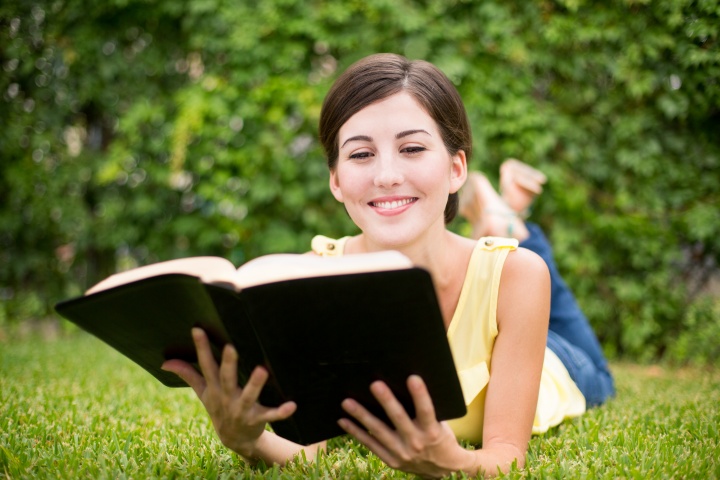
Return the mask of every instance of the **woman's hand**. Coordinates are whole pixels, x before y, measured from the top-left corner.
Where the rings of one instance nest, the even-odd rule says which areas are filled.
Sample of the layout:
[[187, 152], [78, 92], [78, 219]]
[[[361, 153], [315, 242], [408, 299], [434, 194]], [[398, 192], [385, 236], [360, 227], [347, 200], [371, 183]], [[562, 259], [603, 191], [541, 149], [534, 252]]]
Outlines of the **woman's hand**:
[[265, 431], [266, 423], [288, 418], [296, 411], [295, 402], [287, 402], [276, 408], [265, 407], [257, 403], [260, 393], [268, 377], [268, 372], [262, 367], [255, 368], [244, 388], [238, 387], [237, 374], [238, 354], [232, 345], [226, 345], [223, 351], [221, 364], [219, 368], [211, 352], [209, 341], [204, 331], [194, 327], [192, 334], [202, 375], [195, 370], [189, 363], [179, 360], [168, 360], [162, 365], [162, 369], [175, 373], [192, 387], [208, 412], [218, 436], [224, 445], [249, 459], [257, 457], [258, 444]]
[[404, 408], [384, 382], [376, 381], [369, 388], [384, 409], [395, 428], [390, 427], [373, 415], [359, 403], [351, 399], [343, 400], [342, 407], [368, 430], [366, 431], [348, 419], [341, 419], [338, 423], [346, 431], [366, 446], [389, 466], [393, 468], [427, 477], [441, 477], [460, 470], [469, 472], [476, 470], [474, 454], [460, 446], [447, 423], [437, 421], [431, 398], [424, 383], [420, 377], [413, 375], [407, 379], [407, 385], [413, 399], [416, 411], [416, 419], [411, 419]]

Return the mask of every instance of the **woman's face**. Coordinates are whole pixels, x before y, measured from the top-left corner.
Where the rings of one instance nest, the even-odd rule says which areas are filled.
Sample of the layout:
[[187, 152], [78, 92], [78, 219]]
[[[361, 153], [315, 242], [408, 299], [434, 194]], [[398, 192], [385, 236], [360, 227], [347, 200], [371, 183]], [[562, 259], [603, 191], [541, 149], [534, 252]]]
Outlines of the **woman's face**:
[[396, 248], [413, 243], [434, 229], [444, 229], [444, 210], [450, 193], [456, 193], [465, 181], [467, 170], [464, 151], [451, 156], [446, 149], [436, 123], [409, 93], [400, 92], [365, 108], [354, 115], [341, 127], [338, 135], [339, 147], [338, 162], [330, 177], [330, 187], [335, 198], [344, 204], [351, 218], [371, 241], [379, 246]]

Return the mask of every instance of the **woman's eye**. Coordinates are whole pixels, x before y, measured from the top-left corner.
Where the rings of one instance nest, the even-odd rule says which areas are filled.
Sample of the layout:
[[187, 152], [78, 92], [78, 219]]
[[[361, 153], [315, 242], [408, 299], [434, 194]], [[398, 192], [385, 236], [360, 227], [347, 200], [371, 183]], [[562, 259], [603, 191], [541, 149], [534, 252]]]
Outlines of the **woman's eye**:
[[348, 157], [351, 159], [363, 159], [368, 158], [372, 155], [371, 152], [357, 152], [352, 154]]
[[409, 147], [403, 148], [402, 151], [403, 153], [414, 154], [418, 154], [426, 150], [426, 148], [421, 146], [411, 146]]

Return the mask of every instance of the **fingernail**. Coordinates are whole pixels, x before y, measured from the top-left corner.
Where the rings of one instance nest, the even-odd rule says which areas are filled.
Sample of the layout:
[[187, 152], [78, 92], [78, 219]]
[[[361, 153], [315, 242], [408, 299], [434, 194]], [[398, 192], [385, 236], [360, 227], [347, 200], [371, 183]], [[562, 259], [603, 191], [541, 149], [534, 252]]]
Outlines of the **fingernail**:
[[351, 399], [346, 399], [341, 402], [341, 407], [345, 410], [349, 412], [350, 412], [355, 409], [354, 408], [354, 401]]
[[237, 350], [236, 350], [232, 344], [226, 344], [224, 348], [227, 352], [233, 359], [237, 360], [238, 356]]
[[384, 393], [386, 388], [385, 384], [381, 381], [376, 381], [372, 383], [370, 387], [375, 393], [379, 394]]

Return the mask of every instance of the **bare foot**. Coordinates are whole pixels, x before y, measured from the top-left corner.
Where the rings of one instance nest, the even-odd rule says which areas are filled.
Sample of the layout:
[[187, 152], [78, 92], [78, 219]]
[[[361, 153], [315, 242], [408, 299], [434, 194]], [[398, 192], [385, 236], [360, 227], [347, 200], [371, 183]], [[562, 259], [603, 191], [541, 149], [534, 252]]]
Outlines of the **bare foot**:
[[467, 182], [461, 193], [459, 213], [469, 221], [473, 227], [472, 237], [476, 239], [487, 236], [509, 237], [524, 240], [529, 234], [523, 220], [513, 211], [497, 193], [487, 178], [483, 175], [472, 171], [468, 176]]
[[511, 209], [525, 218], [528, 216], [530, 206], [534, 200], [543, 190], [543, 186], [547, 181], [547, 177], [540, 171], [516, 159], [509, 159], [504, 161], [500, 168], [500, 189], [503, 199]]

